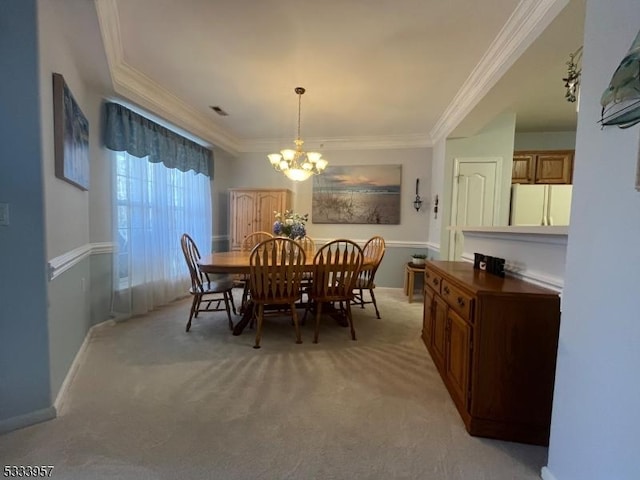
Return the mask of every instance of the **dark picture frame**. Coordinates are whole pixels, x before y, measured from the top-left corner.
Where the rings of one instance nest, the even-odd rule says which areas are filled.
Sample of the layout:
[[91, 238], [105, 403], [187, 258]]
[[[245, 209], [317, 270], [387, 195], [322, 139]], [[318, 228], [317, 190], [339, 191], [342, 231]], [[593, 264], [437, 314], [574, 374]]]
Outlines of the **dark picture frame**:
[[53, 72], [53, 96], [55, 176], [68, 182], [85, 191], [89, 190], [89, 176], [90, 172], [89, 159], [89, 123], [73, 96], [61, 74]]

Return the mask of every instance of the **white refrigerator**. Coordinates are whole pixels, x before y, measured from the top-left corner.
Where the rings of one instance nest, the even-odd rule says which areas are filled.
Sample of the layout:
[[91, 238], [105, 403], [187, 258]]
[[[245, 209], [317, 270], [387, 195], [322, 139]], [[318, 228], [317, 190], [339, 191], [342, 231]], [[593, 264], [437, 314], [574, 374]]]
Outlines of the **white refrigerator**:
[[523, 226], [546, 225], [569, 225], [572, 190], [572, 185], [551, 185], [513, 184], [512, 190], [510, 224]]

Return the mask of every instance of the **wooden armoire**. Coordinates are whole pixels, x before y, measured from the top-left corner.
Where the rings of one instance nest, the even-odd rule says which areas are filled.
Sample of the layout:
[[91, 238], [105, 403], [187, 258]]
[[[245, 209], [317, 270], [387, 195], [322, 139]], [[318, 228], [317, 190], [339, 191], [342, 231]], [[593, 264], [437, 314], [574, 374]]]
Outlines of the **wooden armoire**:
[[292, 208], [292, 191], [285, 189], [271, 189], [255, 188], [251, 189], [239, 188], [229, 189], [230, 195], [229, 203], [230, 207], [230, 250], [240, 250], [243, 239], [249, 234], [258, 231], [266, 231], [272, 233], [272, 228], [275, 221], [274, 212], [282, 212]]

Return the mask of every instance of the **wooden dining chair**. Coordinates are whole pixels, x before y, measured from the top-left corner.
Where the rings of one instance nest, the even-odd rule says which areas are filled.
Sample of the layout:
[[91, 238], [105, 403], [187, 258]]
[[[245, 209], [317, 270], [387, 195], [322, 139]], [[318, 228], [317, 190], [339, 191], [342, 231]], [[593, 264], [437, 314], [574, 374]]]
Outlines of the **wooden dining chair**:
[[198, 249], [194, 241], [186, 232], [181, 238], [181, 247], [189, 270], [191, 281], [191, 287], [189, 291], [193, 298], [188, 321], [186, 327], [187, 333], [190, 329], [194, 315], [197, 319], [199, 312], [207, 312], [226, 311], [227, 313], [229, 328], [233, 330], [230, 305], [232, 306], [235, 314], [235, 308], [232, 295], [233, 281], [232, 277], [227, 275], [211, 280], [208, 274], [201, 271], [198, 266], [198, 262], [201, 257]]
[[288, 238], [282, 237], [276, 237], [262, 241], [252, 249], [249, 262], [250, 266], [249, 282], [250, 288], [250, 296], [257, 322], [257, 330], [254, 348], [260, 348], [266, 304], [286, 307], [290, 309], [296, 336], [296, 343], [302, 343], [301, 335], [295, 303], [301, 299], [301, 283], [306, 260], [305, 252], [298, 243]]
[[310, 237], [306, 236], [296, 241], [301, 245], [305, 253], [308, 258], [314, 256], [316, 252], [316, 246], [315, 241]]
[[[367, 263], [362, 269], [357, 278], [354, 288], [354, 297], [353, 304], [359, 304], [363, 309], [365, 304], [373, 303], [377, 318], [381, 319], [374, 294], [375, 284], [375, 276], [378, 268], [385, 254], [385, 240], [380, 236], [374, 236], [368, 240], [363, 248], [363, 253]], [[372, 301], [364, 301], [364, 291], [368, 289]]]
[[[296, 240], [300, 244], [302, 248], [305, 252], [307, 258], [314, 258], [316, 251], [316, 246], [315, 241], [310, 237], [306, 236]], [[302, 288], [303, 294], [308, 293], [313, 277], [312, 272], [306, 270], [303, 275], [302, 284]]]
[[[357, 340], [350, 307], [354, 297], [353, 289], [363, 263], [363, 251], [357, 243], [346, 239], [337, 239], [326, 244], [318, 250], [314, 258], [313, 275], [313, 281], [309, 293], [309, 297], [316, 312], [316, 321], [314, 337], [314, 343], [318, 343], [320, 320], [324, 304], [332, 304], [339, 303], [340, 311], [346, 315], [349, 325], [352, 340]], [[310, 303], [305, 312], [305, 316], [311, 305]]]
[[[257, 245], [261, 242], [274, 237], [271, 233], [264, 231], [258, 231], [248, 234], [243, 240], [241, 246], [241, 251], [249, 253]], [[234, 287], [238, 288], [242, 288], [243, 293], [242, 294], [240, 310], [243, 313], [248, 299], [249, 291], [249, 277], [245, 274], [238, 274], [234, 280]]]
[[243, 239], [241, 247], [241, 251], [247, 252], [251, 252], [254, 247], [263, 241], [274, 237], [271, 233], [264, 231], [258, 231], [249, 234]]

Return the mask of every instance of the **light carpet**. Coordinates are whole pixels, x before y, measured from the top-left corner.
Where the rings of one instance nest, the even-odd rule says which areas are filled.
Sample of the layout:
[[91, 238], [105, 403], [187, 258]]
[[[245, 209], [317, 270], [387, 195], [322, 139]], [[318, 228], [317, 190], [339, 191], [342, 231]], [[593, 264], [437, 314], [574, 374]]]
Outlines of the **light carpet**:
[[422, 302], [408, 304], [401, 289], [376, 288], [382, 319], [378, 320], [371, 305], [353, 310], [358, 340], [351, 341], [348, 328], [340, 327], [331, 318], [323, 318], [318, 345], [313, 343], [313, 322], [310, 318], [302, 329], [304, 344], [297, 345], [288, 317], [266, 319], [261, 350], [252, 349], [255, 331], [247, 329], [240, 337], [231, 336], [224, 313], [201, 313], [189, 333], [184, 332], [190, 299], [176, 302], [149, 315], [118, 323], [108, 322], [95, 329], [57, 419], [0, 436], [0, 465], [54, 465], [52, 479], [425, 479], [443, 480], [466, 479], [537, 479], [547, 457], [547, 448], [469, 436], [421, 340]]

